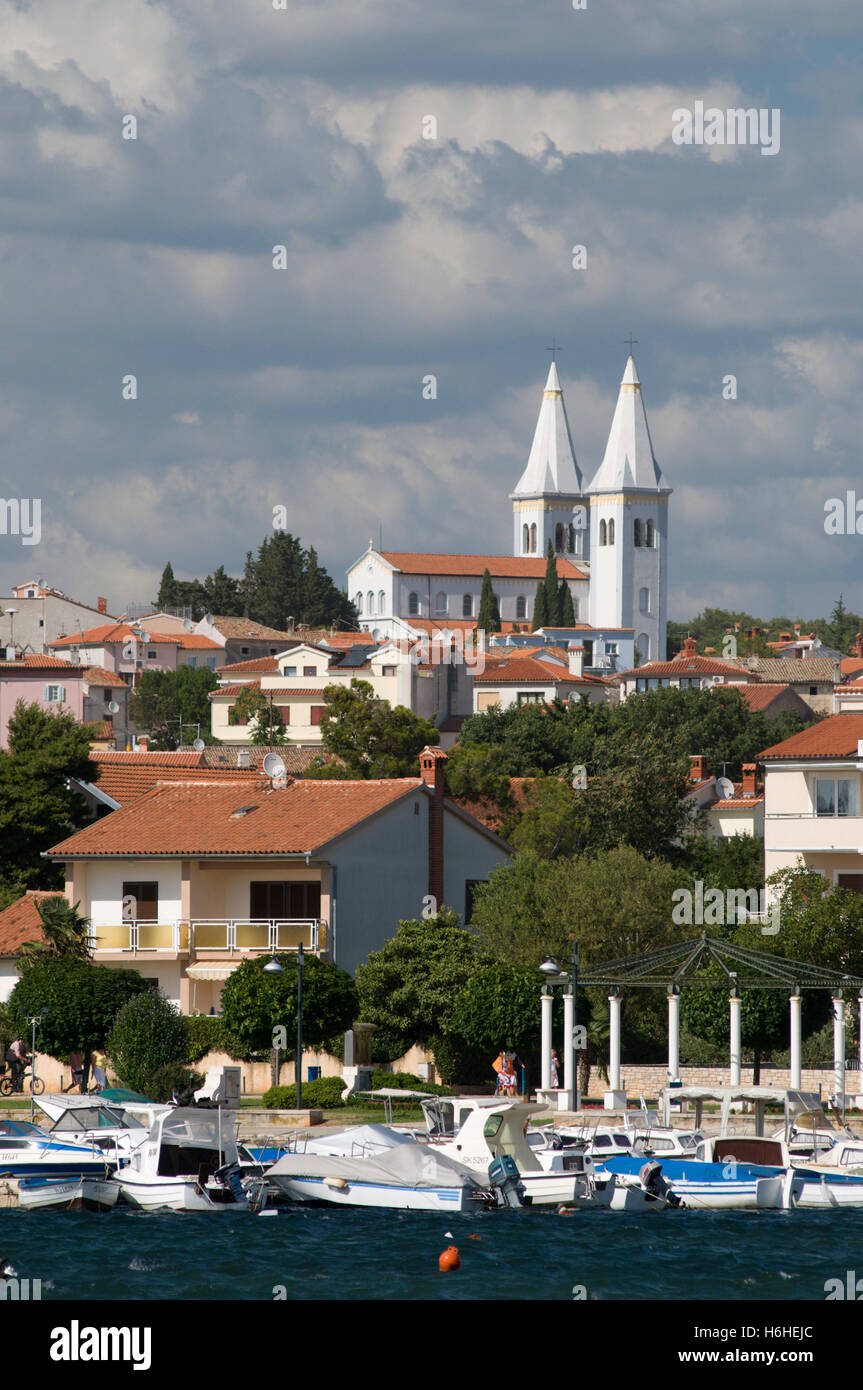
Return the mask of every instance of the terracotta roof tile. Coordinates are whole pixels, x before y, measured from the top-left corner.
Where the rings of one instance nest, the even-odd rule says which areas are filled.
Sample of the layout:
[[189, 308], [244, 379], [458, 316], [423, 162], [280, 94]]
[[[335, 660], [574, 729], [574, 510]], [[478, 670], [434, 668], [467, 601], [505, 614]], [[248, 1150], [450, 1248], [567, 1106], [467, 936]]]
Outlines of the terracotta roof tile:
[[753, 711], [762, 711], [768, 708], [777, 697], [794, 688], [787, 683], [753, 682], [736, 686], [744, 703]]
[[121, 677], [98, 666], [91, 666], [84, 669], [84, 678], [90, 685], [103, 686], [115, 688], [127, 688], [127, 684]]
[[25, 894], [0, 912], [0, 956], [9, 956], [15, 953], [25, 942], [44, 939], [41, 921], [37, 911], [37, 904], [44, 899], [54, 897], [62, 898], [64, 893], [36, 890], [28, 890]]
[[759, 759], [820, 759], [856, 757], [858, 740], [863, 739], [863, 713], [847, 712], [838, 714], [812, 724], [808, 728], [777, 744], [772, 745], [757, 755]]
[[706, 657], [695, 653], [678, 654], [669, 661], [656, 661], [619, 673], [620, 678], [683, 677], [690, 675], [722, 675], [731, 683], [737, 678], [746, 681], [753, 680], [752, 672], [744, 667], [733, 665], [723, 660]]
[[49, 850], [50, 857], [59, 859], [81, 856], [127, 855], [135, 857], [238, 854], [275, 856], [313, 852], [339, 835], [412, 792], [425, 788], [421, 778], [361, 781], [294, 781], [284, 788], [237, 786], [158, 786], [136, 798], [131, 805], [102, 818]]
[[762, 680], [795, 684], [803, 682], [812, 683], [827, 681], [833, 682], [836, 678], [838, 663], [831, 657], [799, 658], [767, 658], [754, 656], [747, 659], [746, 665], [752, 671], [756, 672]]
[[274, 629], [246, 618], [227, 616], [216, 616], [211, 619], [212, 625], [224, 636], [229, 639], [240, 639], [246, 637], [255, 640], [275, 640], [292, 642], [296, 640], [296, 635]]
[[[412, 552], [380, 552], [383, 558], [397, 570], [411, 574], [481, 577], [487, 568], [492, 578], [532, 578], [538, 580], [545, 576], [547, 557], [517, 557], [494, 555], [448, 555]], [[557, 577], [566, 577], [575, 580], [586, 580], [587, 575], [563, 556], [556, 556]]]
[[234, 675], [258, 673], [264, 672], [275, 673], [278, 669], [278, 662], [276, 656], [267, 656], [254, 659], [217, 666], [216, 673], [222, 675]]
[[73, 677], [84, 677], [84, 668], [79, 665], [74, 665], [58, 657], [36, 653], [24, 653], [23, 656], [18, 656], [15, 661], [0, 660], [0, 670], [10, 675], [14, 670], [33, 670], [48, 669], [53, 670], [62, 669]]
[[[71, 635], [64, 635], [47, 644], [51, 647], [81, 647], [120, 643], [133, 639], [137, 640], [135, 629], [127, 623], [120, 622], [104, 625]], [[148, 633], [147, 645], [167, 644], [177, 646], [182, 645], [182, 639], [178, 636], [157, 631]], [[144, 628], [137, 631], [148, 631]]]

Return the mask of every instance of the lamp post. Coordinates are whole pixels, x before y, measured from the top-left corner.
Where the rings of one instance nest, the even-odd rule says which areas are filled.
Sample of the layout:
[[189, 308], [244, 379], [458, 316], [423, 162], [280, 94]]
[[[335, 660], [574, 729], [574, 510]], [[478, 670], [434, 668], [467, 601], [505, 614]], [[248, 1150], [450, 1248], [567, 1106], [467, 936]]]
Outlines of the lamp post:
[[10, 607], [5, 609], [6, 614], [10, 617], [10, 646], [12, 649], [14, 655], [14, 615], [17, 613], [18, 609], [14, 607]]
[[35, 1057], [36, 1053], [35, 1044], [36, 1026], [49, 1012], [48, 1006], [42, 1006], [38, 1015], [33, 1016], [28, 1020], [31, 1024], [31, 1109], [30, 1122], [34, 1123], [35, 1108], [33, 1082], [35, 1071]]
[[[284, 968], [275, 956], [263, 968], [264, 972], [272, 976], [278, 976], [284, 974]], [[279, 1081], [280, 1053], [280, 1049], [277, 1043], [274, 1043], [275, 1057], [275, 1079], [277, 1086]], [[274, 1028], [274, 1037], [278, 1035], [278, 1030]]]
[[304, 952], [302, 942], [298, 946], [297, 1003], [297, 1078], [296, 1082], [297, 1088], [297, 1109], [302, 1109], [302, 987]]

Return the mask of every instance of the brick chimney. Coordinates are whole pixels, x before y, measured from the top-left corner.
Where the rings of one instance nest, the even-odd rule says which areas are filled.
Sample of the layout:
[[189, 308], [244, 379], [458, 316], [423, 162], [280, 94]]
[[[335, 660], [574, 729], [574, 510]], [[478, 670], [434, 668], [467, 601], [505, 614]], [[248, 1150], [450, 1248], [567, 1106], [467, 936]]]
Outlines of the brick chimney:
[[687, 637], [684, 642], [682, 651], [680, 655], [686, 657], [693, 656], [696, 654], [697, 646], [697, 640], [691, 637]]
[[583, 676], [584, 652], [583, 644], [578, 646], [570, 646], [568, 650], [569, 656], [569, 671], [571, 675], [579, 676]]
[[442, 906], [444, 898], [444, 795], [446, 753], [438, 748], [426, 746], [420, 753], [420, 775], [433, 794], [429, 803], [428, 872], [428, 894], [434, 898], [438, 907]]
[[698, 783], [707, 780], [707, 763], [705, 755], [690, 755], [690, 771], [689, 780], [693, 783]]
[[98, 595], [97, 600], [97, 609], [99, 613], [107, 615], [108, 610], [107, 607], [107, 598]]
[[756, 763], [743, 764], [742, 771], [742, 795], [745, 797], [752, 797], [756, 796]]

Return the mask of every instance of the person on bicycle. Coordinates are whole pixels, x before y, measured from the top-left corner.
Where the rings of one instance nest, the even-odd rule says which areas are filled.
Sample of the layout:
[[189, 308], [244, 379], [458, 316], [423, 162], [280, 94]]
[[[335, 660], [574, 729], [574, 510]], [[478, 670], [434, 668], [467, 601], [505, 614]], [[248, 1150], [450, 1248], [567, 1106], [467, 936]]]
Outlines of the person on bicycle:
[[27, 1051], [26, 1045], [22, 1039], [16, 1039], [9, 1047], [4, 1058], [10, 1067], [13, 1086], [16, 1091], [20, 1089], [22, 1076], [30, 1057]]

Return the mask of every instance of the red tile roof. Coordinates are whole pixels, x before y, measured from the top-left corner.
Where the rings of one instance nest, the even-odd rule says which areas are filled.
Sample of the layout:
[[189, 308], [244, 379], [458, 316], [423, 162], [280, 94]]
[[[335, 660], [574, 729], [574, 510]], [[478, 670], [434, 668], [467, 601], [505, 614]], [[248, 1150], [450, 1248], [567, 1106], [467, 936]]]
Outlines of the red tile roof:
[[241, 691], [252, 689], [260, 689], [261, 684], [260, 680], [251, 680], [253, 681], [238, 682], [220, 686], [209, 692], [207, 698], [211, 700], [225, 696], [232, 698], [236, 697]]
[[728, 662], [699, 655], [695, 653], [688, 653], [684, 655], [679, 654], [670, 661], [653, 661], [633, 669], [619, 673], [619, 679], [650, 677], [677, 677], [690, 675], [720, 675], [725, 677], [728, 682], [734, 682], [736, 678], [748, 681], [753, 680], [753, 673], [746, 668], [732, 665]]
[[850, 679], [854, 679], [859, 675], [863, 675], [863, 659], [856, 655], [845, 657], [840, 660], [840, 667], [843, 677]]
[[250, 619], [230, 616], [216, 616], [211, 619], [212, 625], [221, 635], [232, 640], [247, 638], [254, 640], [288, 641], [288, 643], [296, 641], [296, 635], [274, 629]]
[[24, 653], [13, 661], [0, 660], [0, 669], [5, 674], [10, 674], [15, 670], [62, 669], [73, 677], [82, 677], [85, 673], [84, 668], [57, 657], [35, 653]]
[[[84, 669], [84, 678], [90, 685], [103, 686], [115, 688], [127, 688], [127, 684], [121, 677], [98, 666], [91, 666]], [[62, 665], [69, 665], [65, 661]]]
[[237, 786], [158, 786], [136, 798], [131, 805], [102, 818], [50, 849], [51, 858], [121, 856], [143, 857], [232, 855], [275, 856], [312, 852], [405, 796], [425, 788], [421, 778], [360, 781], [294, 781], [284, 788]]
[[[492, 578], [532, 578], [538, 580], [545, 576], [547, 557], [517, 557], [493, 555], [448, 555], [408, 552], [380, 552], [383, 558], [397, 570], [409, 574], [479, 577], [488, 569]], [[556, 556], [557, 577], [586, 581], [587, 575], [563, 556]]]
[[474, 671], [474, 680], [476, 684], [492, 684], [492, 685], [536, 683], [549, 684], [602, 684], [597, 677], [573, 675], [566, 667], [556, 667], [533, 657], [516, 656], [505, 660], [486, 660], [485, 671]]
[[214, 640], [199, 633], [184, 633], [178, 635], [177, 640], [183, 650], [196, 650], [201, 649], [216, 652], [224, 653], [224, 645], [214, 641]]
[[777, 744], [772, 745], [757, 755], [759, 759], [826, 759], [856, 757], [858, 740], [863, 739], [863, 713], [849, 712], [838, 714], [812, 724], [808, 728]]
[[62, 892], [35, 890], [28, 890], [25, 894], [0, 912], [0, 956], [11, 956], [27, 941], [44, 940], [42, 925], [37, 910], [37, 905], [42, 899], [64, 896]]
[[[104, 625], [71, 635], [60, 636], [47, 645], [53, 647], [81, 647], [120, 643], [132, 640], [140, 640], [132, 626], [123, 622]], [[182, 646], [182, 639], [178, 636], [156, 631], [148, 633], [146, 645], [167, 644], [177, 646]], [[145, 627], [137, 631], [148, 631]]]
[[274, 673], [278, 671], [278, 662], [276, 656], [266, 656], [254, 659], [222, 665], [216, 668], [217, 674], [248, 674], [264, 672], [269, 673]]
[[753, 682], [736, 686], [744, 702], [751, 711], [762, 711], [768, 708], [777, 697], [787, 691], [793, 691], [793, 687], [786, 683], [769, 683]]

